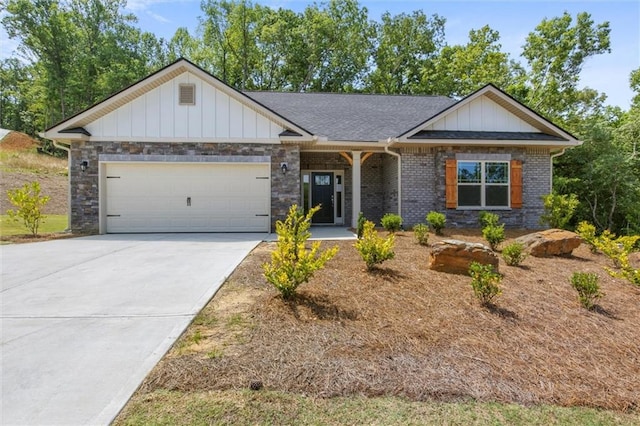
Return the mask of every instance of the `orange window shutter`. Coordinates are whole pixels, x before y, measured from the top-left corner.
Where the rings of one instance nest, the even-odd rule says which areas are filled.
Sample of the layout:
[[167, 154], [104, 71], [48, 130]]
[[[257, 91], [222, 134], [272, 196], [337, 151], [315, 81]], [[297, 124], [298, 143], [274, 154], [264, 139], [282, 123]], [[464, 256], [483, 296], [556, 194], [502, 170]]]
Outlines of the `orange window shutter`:
[[523, 203], [522, 198], [522, 161], [518, 160], [511, 160], [510, 169], [511, 191], [511, 208], [522, 208]]
[[454, 159], [447, 159], [445, 166], [445, 188], [446, 204], [446, 208], [457, 208], [457, 161]]

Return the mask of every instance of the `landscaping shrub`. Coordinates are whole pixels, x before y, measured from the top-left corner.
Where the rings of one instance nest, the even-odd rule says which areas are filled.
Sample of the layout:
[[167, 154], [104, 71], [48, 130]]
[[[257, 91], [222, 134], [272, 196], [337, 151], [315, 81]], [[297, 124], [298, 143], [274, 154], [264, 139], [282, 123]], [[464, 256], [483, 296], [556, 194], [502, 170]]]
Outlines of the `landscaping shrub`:
[[394, 233], [401, 230], [403, 221], [401, 216], [396, 214], [388, 213], [383, 216], [381, 220], [381, 224], [385, 230], [389, 232]]
[[499, 244], [505, 240], [504, 224], [500, 225], [493, 225], [485, 226], [482, 230], [482, 234], [485, 239], [489, 244], [492, 250], [497, 250]]
[[311, 235], [309, 231], [312, 216], [319, 210], [320, 205], [311, 209], [305, 216], [296, 204], [292, 205], [284, 222], [277, 220], [276, 231], [278, 238], [276, 248], [271, 254], [271, 262], [263, 264], [264, 277], [281, 292], [283, 299], [288, 299], [293, 297], [299, 285], [308, 281], [316, 271], [324, 267], [325, 263], [335, 256], [339, 250], [337, 246], [320, 252], [320, 241], [313, 243], [310, 250], [306, 248], [306, 242]]
[[578, 293], [578, 298], [583, 307], [590, 310], [594, 308], [596, 300], [600, 299], [604, 295], [600, 292], [600, 288], [598, 282], [598, 277], [595, 273], [574, 272], [570, 280], [573, 287]]
[[499, 217], [497, 214], [488, 212], [486, 211], [481, 211], [478, 216], [479, 221], [482, 228], [489, 226], [498, 226], [499, 224]]
[[596, 230], [595, 226], [586, 221], [581, 221], [578, 225], [576, 229], [576, 233], [583, 239], [583, 241], [589, 245], [592, 253], [597, 252], [596, 235]]
[[429, 235], [428, 231], [429, 229], [427, 225], [425, 224], [417, 224], [413, 227], [414, 237], [415, 239], [418, 244], [423, 245], [428, 245], [428, 239]]
[[477, 262], [471, 262], [469, 269], [469, 274], [472, 279], [471, 284], [475, 295], [483, 305], [487, 305], [491, 304], [493, 299], [501, 294], [501, 290], [499, 286], [502, 276], [495, 271], [492, 265], [484, 265]]
[[357, 238], [360, 239], [362, 238], [364, 227], [364, 225], [367, 220], [363, 213], [359, 212], [357, 220], [357, 229], [356, 227]]
[[565, 195], [567, 194], [557, 194], [553, 193], [542, 197], [544, 205], [544, 212], [540, 218], [540, 223], [543, 225], [547, 224], [549, 226], [553, 228], [565, 229], [579, 204], [576, 194]]
[[375, 224], [370, 221], [365, 221], [362, 238], [357, 241], [354, 246], [357, 249], [369, 270], [373, 269], [375, 265], [380, 264], [386, 260], [391, 259], [395, 256], [394, 249], [395, 239], [395, 235], [391, 234], [385, 239], [379, 236], [375, 228]]
[[595, 246], [604, 254], [611, 259], [615, 267], [619, 270], [614, 270], [609, 268], [605, 268], [611, 276], [624, 279], [635, 285], [640, 286], [640, 270], [632, 268], [629, 259], [629, 254], [633, 251], [635, 246], [640, 240], [640, 236], [623, 236], [617, 237], [606, 229], [602, 234], [595, 239]]
[[524, 245], [519, 242], [514, 242], [503, 248], [502, 252], [502, 256], [506, 263], [511, 266], [517, 266], [526, 258], [526, 254], [524, 251]]
[[445, 227], [446, 221], [446, 216], [443, 214], [435, 211], [431, 211], [426, 215], [426, 220], [429, 225], [434, 231], [438, 235], [442, 235], [442, 231]]
[[50, 196], [40, 196], [41, 191], [39, 182], [33, 181], [33, 182], [24, 184], [22, 188], [7, 191], [7, 195], [11, 203], [18, 208], [15, 210], [7, 210], [7, 214], [12, 221], [17, 222], [22, 220], [24, 226], [33, 236], [37, 236], [39, 227], [46, 217], [42, 212], [42, 210], [49, 200]]

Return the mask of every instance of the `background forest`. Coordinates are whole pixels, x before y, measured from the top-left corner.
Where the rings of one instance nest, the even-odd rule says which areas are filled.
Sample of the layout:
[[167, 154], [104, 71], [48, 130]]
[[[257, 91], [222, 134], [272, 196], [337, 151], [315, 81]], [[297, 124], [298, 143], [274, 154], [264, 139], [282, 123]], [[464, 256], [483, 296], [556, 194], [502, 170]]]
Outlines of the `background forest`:
[[393, 94], [433, 94], [460, 98], [491, 82], [585, 142], [582, 146], [570, 150], [555, 160], [554, 187], [558, 194], [576, 194], [581, 202], [573, 224], [586, 219], [600, 228], [619, 233], [640, 233], [640, 67], [631, 73], [628, 81], [635, 95], [629, 110], [605, 105], [606, 94], [579, 86], [581, 70], [590, 57], [610, 52], [610, 23], [594, 21], [588, 13], [568, 14], [542, 20], [528, 35], [517, 59], [502, 51], [499, 33], [488, 26], [470, 30], [465, 44], [447, 44], [445, 29], [446, 17], [426, 14], [421, 10], [393, 15], [386, 13], [377, 22], [371, 19], [367, 9], [354, 0], [336, 0], [307, 6], [302, 13], [283, 8], [277, 10], [248, 1], [202, 1], [198, 28], [179, 28], [169, 41], [138, 29], [135, 16], [125, 11], [126, 0], [0, 0], [0, 10], [5, 9], [1, 22], [9, 37], [19, 41], [18, 56], [0, 61], [0, 127], [34, 135], [183, 56], [240, 90], [357, 92]]

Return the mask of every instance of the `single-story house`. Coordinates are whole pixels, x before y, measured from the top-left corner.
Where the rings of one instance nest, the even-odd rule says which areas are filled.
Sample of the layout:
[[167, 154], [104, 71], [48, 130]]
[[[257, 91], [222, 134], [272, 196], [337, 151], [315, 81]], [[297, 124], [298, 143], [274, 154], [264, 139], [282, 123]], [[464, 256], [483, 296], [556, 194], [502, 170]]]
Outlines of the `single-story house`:
[[70, 226], [73, 231], [96, 233], [186, 232], [269, 232], [294, 203], [307, 208], [320, 204], [322, 209], [312, 219], [317, 224], [353, 226], [360, 211], [370, 220], [379, 221], [385, 213], [400, 213], [407, 227], [423, 221], [430, 210], [446, 213], [448, 226], [477, 226], [477, 213], [482, 210], [494, 211], [510, 227], [536, 228], [543, 208], [541, 197], [551, 191], [553, 157], [582, 142], [491, 84], [458, 101], [443, 96], [419, 96], [319, 93], [240, 92], [183, 58], [100, 102], [46, 130], [42, 135], [69, 152]]

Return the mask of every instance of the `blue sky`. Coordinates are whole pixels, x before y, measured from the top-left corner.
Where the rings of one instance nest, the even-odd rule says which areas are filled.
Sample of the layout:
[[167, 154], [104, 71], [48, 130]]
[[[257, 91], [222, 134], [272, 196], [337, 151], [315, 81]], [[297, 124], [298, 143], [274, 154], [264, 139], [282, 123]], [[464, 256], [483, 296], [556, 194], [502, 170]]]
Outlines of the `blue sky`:
[[[618, 0], [546, 1], [516, 0], [507, 1], [453, 0], [428, 1], [360, 0], [360, 4], [368, 9], [370, 18], [376, 20], [386, 11], [395, 14], [421, 9], [428, 15], [437, 14], [446, 18], [445, 36], [448, 44], [466, 43], [469, 30], [488, 25], [500, 33], [503, 50], [510, 53], [514, 59], [519, 60], [518, 56], [527, 35], [542, 19], [560, 16], [565, 10], [574, 16], [581, 11], [589, 12], [596, 23], [610, 21], [612, 52], [589, 59], [583, 69], [581, 76], [581, 84], [608, 94], [608, 103], [627, 109], [633, 94], [629, 88], [629, 75], [631, 71], [640, 67], [640, 2], [636, 0]], [[139, 18], [138, 26], [163, 38], [171, 38], [177, 28], [186, 27], [194, 34], [201, 14], [200, 0], [128, 0], [128, 9]], [[292, 0], [263, 0], [256, 3], [275, 8], [282, 7], [301, 12], [312, 1]], [[8, 40], [3, 30], [0, 34], [0, 57], [8, 57], [15, 48], [15, 43]]]

